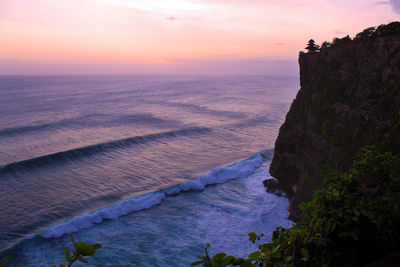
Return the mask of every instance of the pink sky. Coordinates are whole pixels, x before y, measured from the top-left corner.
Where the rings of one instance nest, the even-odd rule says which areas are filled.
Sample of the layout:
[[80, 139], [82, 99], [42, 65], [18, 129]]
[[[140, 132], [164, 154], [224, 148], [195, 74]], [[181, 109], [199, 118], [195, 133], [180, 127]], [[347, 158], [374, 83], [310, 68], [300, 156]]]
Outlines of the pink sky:
[[297, 59], [299, 50], [303, 49], [310, 38], [314, 38], [318, 43], [335, 37], [352, 36], [365, 28], [400, 19], [400, 0], [306, 0], [202, 0], [65, 0], [0, 0], [0, 74], [236, 74], [297, 75]]

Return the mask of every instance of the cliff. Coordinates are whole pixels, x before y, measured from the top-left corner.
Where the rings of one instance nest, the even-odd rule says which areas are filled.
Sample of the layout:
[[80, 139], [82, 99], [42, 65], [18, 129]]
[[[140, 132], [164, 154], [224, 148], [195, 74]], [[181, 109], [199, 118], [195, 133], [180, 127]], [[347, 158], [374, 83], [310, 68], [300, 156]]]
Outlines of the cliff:
[[[399, 156], [400, 150], [400, 22], [396, 22], [381, 26], [375, 30], [367, 29], [353, 40], [349, 38], [335, 39], [334, 44], [324, 45], [319, 52], [300, 53], [299, 59], [301, 88], [291, 106], [284, 123], [280, 129], [270, 170], [271, 175], [278, 179], [279, 185], [287, 194], [290, 200], [290, 218], [297, 221], [300, 217], [298, 203], [311, 200], [315, 188], [322, 184], [324, 169], [329, 167], [342, 171], [348, 170], [360, 147], [372, 144], [382, 151], [389, 151]], [[366, 190], [374, 185], [366, 183]]]

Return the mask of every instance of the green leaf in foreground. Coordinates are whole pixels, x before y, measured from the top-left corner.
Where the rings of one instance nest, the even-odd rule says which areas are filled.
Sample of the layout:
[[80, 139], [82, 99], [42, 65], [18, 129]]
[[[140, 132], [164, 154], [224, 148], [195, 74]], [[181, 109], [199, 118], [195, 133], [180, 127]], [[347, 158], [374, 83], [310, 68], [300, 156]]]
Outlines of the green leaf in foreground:
[[195, 266], [199, 265], [203, 263], [203, 261], [196, 261], [192, 263], [191, 262], [191, 266]]
[[71, 256], [69, 248], [66, 248], [65, 253], [65, 257], [68, 262], [71, 260]]
[[61, 267], [68, 267], [72, 266], [72, 264], [78, 260], [84, 263], [88, 263], [88, 261], [84, 258], [81, 256], [91, 256], [95, 255], [97, 249], [101, 248], [102, 244], [96, 243], [92, 245], [81, 241], [77, 242], [76, 243], [71, 233], [70, 237], [72, 242], [75, 249], [76, 250], [72, 250], [72, 255], [71, 257], [71, 252], [69, 248], [66, 248], [65, 253], [64, 252], [66, 260], [67, 258], [68, 263], [63, 263], [62, 262]]
[[7, 257], [0, 260], [0, 267], [4, 265], [10, 258], [10, 256]]

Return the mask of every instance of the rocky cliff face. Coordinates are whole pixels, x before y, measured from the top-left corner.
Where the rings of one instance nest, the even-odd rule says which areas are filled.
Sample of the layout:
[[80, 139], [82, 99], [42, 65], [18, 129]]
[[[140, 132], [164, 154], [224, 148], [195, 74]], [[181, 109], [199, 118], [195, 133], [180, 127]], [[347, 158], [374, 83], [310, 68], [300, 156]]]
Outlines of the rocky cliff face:
[[290, 210], [290, 219], [297, 220], [300, 216], [298, 203], [312, 199], [313, 190], [323, 182], [323, 170], [327, 165], [341, 171], [348, 170], [360, 147], [368, 145], [375, 145], [379, 150], [390, 151], [400, 156], [400, 35], [390, 35], [365, 38], [343, 42], [314, 53], [301, 53], [299, 59], [301, 88], [288, 113], [285, 121], [280, 129], [278, 138], [275, 145], [275, 152], [270, 168], [270, 173], [278, 179], [280, 187], [285, 191], [291, 201]]

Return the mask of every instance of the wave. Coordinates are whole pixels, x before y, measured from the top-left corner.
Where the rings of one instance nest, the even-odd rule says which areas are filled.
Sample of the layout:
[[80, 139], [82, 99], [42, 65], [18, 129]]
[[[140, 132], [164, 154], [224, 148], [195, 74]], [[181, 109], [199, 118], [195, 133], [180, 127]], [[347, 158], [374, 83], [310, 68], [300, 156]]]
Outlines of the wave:
[[215, 168], [206, 174], [165, 189], [133, 197], [119, 202], [114, 205], [107, 207], [75, 217], [72, 219], [55, 225], [40, 234], [43, 238], [57, 238], [67, 234], [79, 231], [79, 230], [88, 228], [105, 220], [113, 219], [117, 219], [122, 216], [127, 215], [133, 212], [147, 209], [160, 204], [166, 196], [176, 195], [180, 193], [195, 190], [203, 190], [207, 185], [224, 183], [229, 180], [245, 177], [253, 173], [256, 169], [262, 165], [263, 161], [261, 155], [257, 153], [248, 159], [226, 166]]
[[228, 118], [239, 119], [237, 118], [245, 119], [247, 118], [246, 114], [242, 112], [224, 110], [220, 110], [210, 109], [206, 107], [201, 106], [187, 103], [173, 102], [163, 102], [162, 104], [187, 110], [192, 113], [206, 114], [216, 116], [226, 117]]
[[133, 145], [140, 144], [165, 138], [175, 138], [181, 136], [185, 136], [208, 133], [212, 129], [203, 127], [194, 127], [190, 128], [152, 134], [140, 136], [131, 137], [92, 145], [69, 150], [46, 155], [12, 163], [6, 165], [0, 169], [0, 175], [12, 171], [35, 168], [47, 165], [63, 162], [67, 160], [76, 159], [93, 155], [111, 150], [128, 147]]
[[115, 116], [104, 114], [100, 114], [88, 115], [65, 119], [49, 123], [37, 124], [0, 129], [0, 135], [5, 137], [10, 136], [22, 135], [27, 133], [41, 131], [47, 131], [75, 127], [85, 128], [106, 127], [110, 127], [125, 126], [129, 124], [144, 124], [155, 125], [160, 127], [164, 127], [174, 125], [179, 125], [179, 122], [175, 121], [162, 119], [149, 114], [143, 113], [145, 114], [130, 114]]

